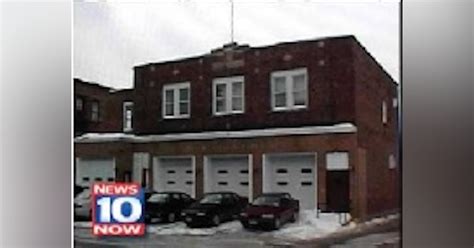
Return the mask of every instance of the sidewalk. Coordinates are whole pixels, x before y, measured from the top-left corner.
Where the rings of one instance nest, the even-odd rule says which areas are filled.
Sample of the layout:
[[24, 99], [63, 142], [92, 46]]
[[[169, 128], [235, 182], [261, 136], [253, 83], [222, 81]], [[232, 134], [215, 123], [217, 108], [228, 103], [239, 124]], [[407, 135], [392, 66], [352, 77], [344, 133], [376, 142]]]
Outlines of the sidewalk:
[[338, 247], [333, 245], [345, 243], [355, 239], [371, 235], [372, 234], [393, 233], [392, 237], [381, 242], [374, 243], [374, 247], [381, 248], [399, 247], [399, 235], [395, 235], [399, 232], [400, 224], [400, 217], [398, 213], [384, 217], [378, 218], [362, 223], [357, 224], [353, 223], [334, 232], [324, 236], [316, 238], [298, 242], [298, 244], [304, 247]]

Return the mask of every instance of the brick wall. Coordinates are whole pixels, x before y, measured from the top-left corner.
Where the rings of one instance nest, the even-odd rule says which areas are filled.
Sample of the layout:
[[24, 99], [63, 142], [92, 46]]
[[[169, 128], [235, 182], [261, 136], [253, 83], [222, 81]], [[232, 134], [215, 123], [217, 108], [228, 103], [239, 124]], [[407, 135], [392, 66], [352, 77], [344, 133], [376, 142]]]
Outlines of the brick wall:
[[[227, 52], [219, 51], [205, 56], [170, 62], [166, 62], [146, 65], [135, 68], [135, 85], [136, 93], [135, 116], [137, 133], [164, 133], [209, 130], [236, 130], [245, 129], [323, 124], [330, 124], [342, 122], [349, 122], [354, 120], [354, 89], [351, 61], [351, 45], [353, 41], [349, 36], [318, 41], [312, 41], [293, 43], [286, 43], [268, 47], [258, 48], [249, 48], [245, 47]], [[294, 69], [306, 66], [308, 73], [308, 80], [309, 104], [308, 108], [296, 111], [276, 112], [271, 111], [270, 80], [270, 73], [279, 70]], [[232, 76], [243, 75], [245, 79], [245, 113], [227, 116], [212, 116], [212, 80], [217, 77]], [[162, 89], [165, 84], [181, 82], [189, 81], [191, 86], [191, 119], [170, 120], [162, 118]]]
[[[353, 47], [355, 79], [355, 86], [356, 125], [358, 128], [358, 141], [359, 147], [364, 149], [364, 153], [366, 165], [361, 165], [361, 167], [365, 166], [367, 185], [367, 210], [368, 214], [374, 214], [399, 207], [399, 166], [395, 169], [389, 169], [388, 163], [390, 154], [397, 156], [397, 139], [398, 121], [397, 108], [393, 106], [393, 99], [397, 97], [397, 86], [391, 78], [365, 50], [360, 44], [355, 43]], [[385, 101], [387, 105], [387, 124], [382, 124], [382, 101]]]
[[[75, 135], [88, 132], [122, 132], [123, 128], [123, 120], [122, 105], [124, 101], [133, 101], [133, 89], [116, 90], [93, 83], [85, 82], [79, 79], [74, 79], [74, 93], [75, 97], [74, 101], [79, 97], [83, 100], [83, 107], [82, 111], [77, 111], [74, 103], [75, 115], [74, 119], [75, 127]], [[91, 119], [93, 102], [98, 102], [99, 106], [99, 118], [96, 122]]]

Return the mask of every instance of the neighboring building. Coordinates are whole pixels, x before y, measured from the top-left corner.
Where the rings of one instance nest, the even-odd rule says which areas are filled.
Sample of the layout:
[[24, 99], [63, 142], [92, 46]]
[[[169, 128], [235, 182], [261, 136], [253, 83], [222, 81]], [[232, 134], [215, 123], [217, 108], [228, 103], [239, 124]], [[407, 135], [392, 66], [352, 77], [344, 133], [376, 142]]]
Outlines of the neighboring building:
[[[133, 130], [131, 134], [115, 133], [107, 134], [89, 133], [75, 138], [76, 180], [78, 184], [88, 185], [99, 168], [104, 168], [100, 180], [137, 181], [154, 190], [180, 190], [198, 197], [209, 191], [230, 190], [252, 198], [263, 192], [287, 191], [300, 200], [302, 209], [317, 208], [323, 211], [335, 211], [350, 212], [353, 217], [362, 218], [399, 207], [399, 167], [397, 163], [397, 111], [397, 85], [375, 60], [352, 35], [314, 40], [283, 43], [264, 47], [253, 47], [230, 44], [202, 56], [167, 62], [152, 63], [135, 67], [135, 75], [133, 97]], [[123, 132], [112, 128], [106, 132]]]
[[[74, 132], [76, 136], [86, 133], [105, 132], [131, 132], [131, 111], [133, 108], [133, 89], [126, 89], [116, 90], [109, 87], [103, 86], [96, 83], [86, 82], [79, 79], [74, 79]], [[128, 116], [124, 115], [124, 107], [128, 110]]]

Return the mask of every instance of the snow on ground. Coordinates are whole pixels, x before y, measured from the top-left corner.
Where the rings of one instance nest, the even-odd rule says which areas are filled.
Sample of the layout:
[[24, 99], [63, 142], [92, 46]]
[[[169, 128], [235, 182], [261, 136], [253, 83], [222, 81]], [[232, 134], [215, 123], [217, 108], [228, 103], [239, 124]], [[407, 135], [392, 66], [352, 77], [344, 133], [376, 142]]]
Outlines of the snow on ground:
[[150, 233], [160, 235], [187, 235], [204, 236], [208, 236], [213, 235], [219, 233], [230, 233], [237, 232], [242, 230], [242, 226], [239, 221], [234, 221], [228, 222], [222, 224], [217, 227], [203, 228], [188, 228], [185, 223], [181, 222], [174, 223], [170, 224], [158, 225], [151, 225], [147, 226], [147, 232]]
[[316, 218], [317, 214], [317, 210], [305, 210], [300, 212], [299, 217], [296, 223], [287, 224], [280, 229], [272, 232], [272, 235], [280, 238], [294, 240], [304, 240], [319, 237], [335, 231], [341, 228], [341, 225], [339, 221], [339, 215], [331, 213], [319, 213], [319, 217]]

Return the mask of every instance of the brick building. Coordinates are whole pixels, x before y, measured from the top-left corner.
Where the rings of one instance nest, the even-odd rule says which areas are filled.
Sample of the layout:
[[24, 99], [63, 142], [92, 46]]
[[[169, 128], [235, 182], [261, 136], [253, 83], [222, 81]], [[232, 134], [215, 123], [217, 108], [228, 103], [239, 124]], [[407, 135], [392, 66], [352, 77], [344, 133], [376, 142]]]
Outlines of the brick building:
[[[225, 190], [234, 191], [251, 199], [262, 192], [285, 191], [300, 199], [302, 208], [317, 208], [323, 211], [349, 211], [353, 217], [361, 218], [399, 207], [399, 167], [397, 163], [398, 106], [397, 85], [353, 35], [312, 40], [282, 43], [264, 47], [253, 47], [230, 44], [204, 55], [180, 60], [141, 65], [134, 68], [134, 89], [125, 97], [114, 99], [113, 115], [118, 123], [109, 122], [75, 138], [76, 183], [86, 185], [96, 180], [137, 181], [154, 190], [181, 190], [197, 197], [206, 192]], [[127, 101], [133, 108], [133, 127], [123, 134], [123, 123], [128, 113], [123, 109]]]
[[133, 108], [133, 89], [124, 89], [118, 90], [95, 83], [87, 82], [74, 78], [74, 130], [75, 136], [86, 133], [107, 132], [114, 132], [131, 131], [128, 126], [131, 126], [131, 117], [127, 127], [126, 120], [122, 115], [124, 108]]

